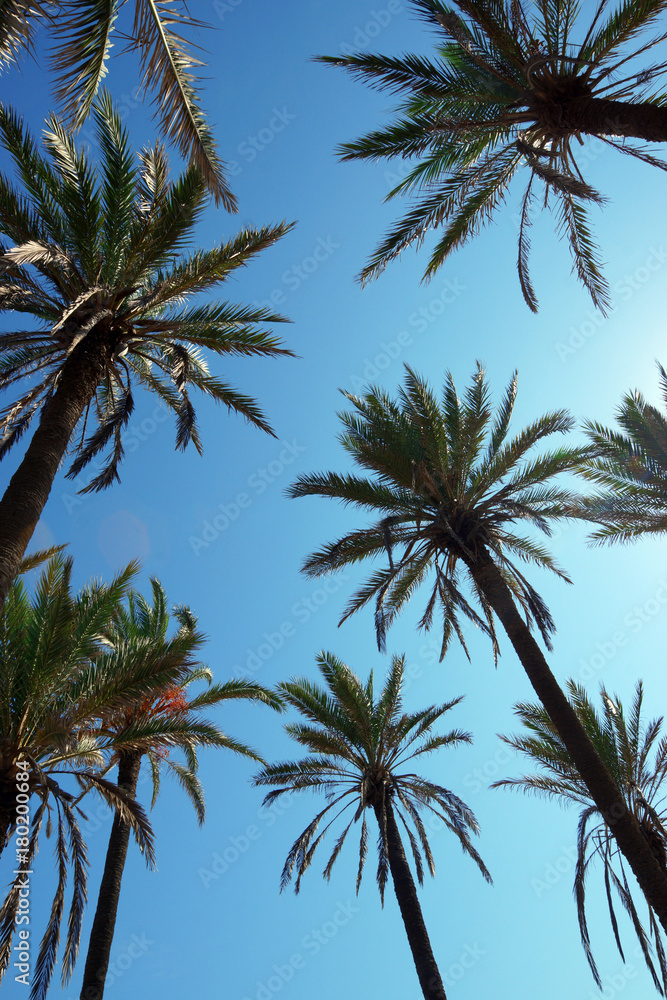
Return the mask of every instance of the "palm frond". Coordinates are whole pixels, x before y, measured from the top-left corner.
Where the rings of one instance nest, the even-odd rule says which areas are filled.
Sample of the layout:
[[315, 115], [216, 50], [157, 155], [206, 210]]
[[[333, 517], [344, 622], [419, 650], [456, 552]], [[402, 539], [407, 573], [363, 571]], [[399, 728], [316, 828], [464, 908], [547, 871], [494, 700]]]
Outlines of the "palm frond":
[[179, 11], [172, 0], [137, 0], [133, 32], [133, 45], [139, 52], [143, 75], [142, 86], [154, 92], [162, 130], [185, 157], [191, 158], [203, 175], [216, 200], [229, 211], [236, 211], [236, 201], [227, 184], [224, 174], [224, 165], [217, 152], [212, 132], [201, 109], [192, 68], [203, 64], [192, 53], [181, 32], [185, 28], [200, 25], [197, 21]]

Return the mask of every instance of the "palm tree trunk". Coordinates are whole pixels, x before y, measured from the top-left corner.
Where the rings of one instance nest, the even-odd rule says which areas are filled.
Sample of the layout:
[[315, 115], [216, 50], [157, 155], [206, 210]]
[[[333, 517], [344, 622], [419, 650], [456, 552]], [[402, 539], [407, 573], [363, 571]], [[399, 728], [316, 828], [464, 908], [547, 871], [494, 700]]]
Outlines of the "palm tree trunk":
[[[119, 896], [131, 829], [130, 825], [116, 811], [110, 836], [103, 875], [100, 887], [97, 906], [90, 937], [81, 991], [80, 1000], [102, 1000], [114, 933]], [[141, 764], [141, 753], [136, 751], [123, 751], [120, 756], [118, 771], [118, 785], [134, 798]]]
[[16, 825], [18, 816], [16, 809], [18, 804], [17, 800], [18, 784], [22, 790], [28, 785], [28, 794], [32, 795], [33, 781], [29, 778], [17, 777], [18, 770], [13, 761], [4, 767], [0, 775], [0, 856], [8, 845], [11, 832]]
[[0, 503], [0, 610], [3, 605], [20, 563], [50, 493], [53, 482], [74, 430], [85, 408], [92, 398], [108, 360], [109, 348], [103, 340], [91, 333], [81, 341], [63, 367], [56, 390], [42, 412], [41, 419], [23, 459], [11, 480]]
[[580, 97], [555, 104], [553, 100], [538, 102], [532, 110], [539, 121], [543, 121], [552, 129], [570, 134], [580, 133], [598, 136], [620, 136], [654, 142], [667, 142], [667, 107], [648, 103], [630, 103], [587, 97]]
[[629, 810], [621, 793], [596, 751], [577, 715], [552, 673], [537, 643], [517, 609], [510, 591], [499, 570], [488, 553], [482, 553], [475, 562], [467, 563], [472, 576], [502, 624], [537, 695], [552, 721], [584, 783], [635, 875], [645, 897], [657, 915], [663, 927], [667, 930], [667, 873], [658, 863], [639, 825]]
[[0, 857], [9, 842], [9, 835], [13, 825], [15, 817], [15, 810], [14, 803], [8, 800], [3, 794], [0, 798]]
[[[445, 989], [432, 950], [411, 871], [407, 861], [399, 831], [390, 801], [386, 800], [385, 805], [386, 828], [383, 833], [386, 835], [387, 855], [396, 897], [398, 902], [419, 980], [425, 1000], [446, 1000]], [[375, 811], [380, 829], [383, 832], [383, 811], [381, 805], [376, 805]]]

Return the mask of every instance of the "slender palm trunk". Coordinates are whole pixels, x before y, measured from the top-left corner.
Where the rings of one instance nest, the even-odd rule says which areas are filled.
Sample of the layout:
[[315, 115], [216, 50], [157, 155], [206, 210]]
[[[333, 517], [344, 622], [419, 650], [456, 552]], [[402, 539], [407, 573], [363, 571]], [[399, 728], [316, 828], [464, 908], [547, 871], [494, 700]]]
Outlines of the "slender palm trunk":
[[0, 610], [3, 605], [22, 558], [48, 498], [53, 482], [74, 430], [85, 408], [92, 398], [108, 360], [109, 350], [105, 342], [91, 333], [81, 341], [65, 364], [53, 395], [43, 410], [39, 424], [23, 459], [11, 480], [0, 503]]
[[584, 783], [635, 875], [645, 897], [656, 913], [663, 927], [667, 930], [667, 872], [659, 865], [637, 821], [629, 810], [619, 789], [598, 755], [575, 711], [558, 684], [528, 627], [518, 611], [511, 594], [500, 572], [488, 553], [484, 553], [473, 563], [467, 563], [471, 574], [501, 622], [537, 695], [552, 721]]
[[[390, 801], [385, 802], [387, 856], [395, 892], [401, 913], [419, 980], [425, 1000], [446, 1000], [446, 995], [440, 974], [433, 953], [419, 902], [415, 884], [405, 854], [399, 831]], [[378, 804], [374, 809], [381, 831], [383, 827], [382, 810]]]
[[533, 109], [539, 121], [544, 121], [551, 128], [567, 133], [580, 133], [592, 135], [609, 135], [640, 139], [653, 142], [667, 142], [667, 107], [648, 103], [630, 103], [583, 96], [563, 101], [556, 106], [552, 100], [539, 104]]
[[[130, 825], [116, 811], [110, 836], [103, 875], [100, 887], [97, 906], [90, 937], [81, 991], [80, 1000], [102, 1000], [114, 933], [119, 896], [131, 829]], [[118, 772], [118, 784], [134, 799], [141, 763], [141, 753], [136, 751], [123, 751], [120, 756]]]

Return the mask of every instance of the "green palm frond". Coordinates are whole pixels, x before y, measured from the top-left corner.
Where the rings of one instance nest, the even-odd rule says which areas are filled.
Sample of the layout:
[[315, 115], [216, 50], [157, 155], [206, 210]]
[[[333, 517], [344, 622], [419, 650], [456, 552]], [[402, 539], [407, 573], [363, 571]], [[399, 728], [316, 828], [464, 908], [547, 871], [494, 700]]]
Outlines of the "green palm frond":
[[217, 152], [212, 133], [201, 110], [192, 68], [203, 64], [192, 53], [178, 29], [201, 26], [201, 22], [195, 20], [179, 10], [173, 0], [136, 0], [133, 33], [133, 48], [138, 49], [143, 75], [142, 86], [155, 92], [155, 100], [162, 130], [184, 156], [189, 156], [200, 170], [215, 198], [229, 211], [236, 211], [236, 200], [227, 185], [224, 175], [224, 165]]
[[22, 575], [31, 571], [38, 566], [64, 551], [66, 544], [57, 546], [53, 546], [48, 549], [34, 551], [24, 558], [20, 566], [18, 575]]
[[87, 788], [93, 788], [108, 806], [121, 816], [125, 822], [129, 824], [134, 834], [138, 847], [145, 856], [147, 864], [151, 867], [155, 867], [156, 861], [153, 832], [147, 816], [142, 806], [131, 796], [119, 786], [102, 778], [99, 774], [89, 771], [81, 771], [78, 775]]
[[32, 52], [34, 44], [35, 21], [39, 18], [44, 18], [48, 17], [46, 6], [33, 0], [5, 0], [0, 21], [0, 70], [16, 62], [24, 51]]
[[64, 114], [75, 126], [80, 126], [89, 115], [95, 98], [107, 73], [107, 65], [112, 45], [112, 36], [119, 6], [118, 0], [94, 0], [82, 3], [69, 1], [58, 5], [63, 9], [55, 25], [52, 64], [57, 73], [56, 99], [60, 104]]
[[167, 760], [166, 765], [170, 771], [177, 779], [190, 800], [196, 812], [198, 823], [202, 825], [205, 818], [205, 809], [203, 787], [196, 774], [193, 769], [173, 761]]
[[572, 193], [561, 190], [559, 200], [558, 223], [560, 231], [566, 234], [574, 261], [574, 267], [581, 282], [588, 291], [594, 303], [605, 316], [609, 310], [611, 305], [608, 285], [601, 272], [601, 263], [588, 226], [585, 207], [576, 200]]
[[208, 688], [198, 695], [189, 699], [188, 704], [190, 711], [204, 707], [208, 707], [227, 700], [239, 699], [257, 701], [281, 712], [284, 708], [283, 700], [278, 693], [266, 688], [254, 681], [243, 679], [235, 679], [218, 684], [209, 684]]

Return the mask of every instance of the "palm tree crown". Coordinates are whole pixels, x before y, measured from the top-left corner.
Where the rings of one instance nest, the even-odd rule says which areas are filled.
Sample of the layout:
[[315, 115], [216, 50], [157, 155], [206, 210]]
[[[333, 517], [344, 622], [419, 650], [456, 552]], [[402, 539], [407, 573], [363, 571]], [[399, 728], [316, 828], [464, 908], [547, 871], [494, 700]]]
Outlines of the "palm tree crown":
[[[504, 786], [582, 806], [579, 820], [574, 888], [582, 943], [598, 987], [602, 990], [602, 983], [592, 952], [585, 908], [586, 879], [597, 858], [602, 863], [607, 900], [616, 943], [625, 961], [611, 894], [614, 890], [632, 921], [644, 957], [659, 994], [667, 995], [667, 963], [659, 922], [649, 904], [649, 931], [654, 940], [657, 971], [652, 958], [650, 940], [638, 918], [623, 862], [609, 828], [593, 801], [572, 760], [542, 706], [535, 704], [518, 704], [515, 710], [524, 727], [523, 734], [502, 739], [541, 769], [536, 773], [496, 782], [492, 787]], [[667, 737], [660, 738], [662, 718], [646, 722], [642, 716], [643, 698], [642, 682], [638, 683], [630, 711], [626, 714], [617, 696], [611, 697], [603, 687], [601, 691], [602, 709], [601, 715], [582, 687], [573, 681], [568, 681], [569, 697], [593, 743], [622, 792], [628, 806], [635, 816], [656, 858], [663, 869], [667, 869], [667, 833], [662, 785], [667, 775]]]
[[184, 306], [192, 295], [218, 286], [262, 250], [274, 244], [290, 227], [283, 224], [244, 232], [213, 250], [184, 253], [208, 201], [201, 174], [193, 168], [171, 181], [165, 151], [158, 143], [135, 159], [119, 117], [106, 93], [94, 108], [94, 117], [101, 156], [97, 167], [56, 118], [49, 119], [43, 140], [48, 157], [43, 158], [21, 120], [9, 111], [0, 112], [0, 142], [11, 155], [23, 185], [22, 192], [0, 175], [0, 231], [6, 238], [0, 259], [4, 280], [0, 309], [34, 316], [40, 326], [0, 336], [2, 388], [37, 376], [37, 383], [2, 411], [2, 456], [53, 394], [66, 362], [85, 339], [106, 348], [107, 363], [86, 412], [86, 424], [99, 422], [99, 429], [90, 433], [71, 471], [73, 476], [113, 439], [113, 455], [91, 488], [99, 489], [112, 483], [122, 451], [121, 432], [133, 409], [132, 380], [152, 390], [178, 418], [177, 447], [201, 447], [187, 388], [193, 386], [265, 430], [271, 430], [253, 401], [209, 373], [201, 348], [217, 354], [278, 356], [291, 353], [255, 324], [282, 321], [282, 317], [226, 301]]
[[[307, 574], [316, 576], [371, 557], [385, 556], [388, 565], [376, 571], [352, 597], [341, 621], [375, 598], [375, 620], [379, 646], [383, 648], [387, 627], [431, 571], [434, 578], [420, 626], [430, 628], [438, 605], [443, 615], [442, 657], [455, 634], [468, 654], [460, 618], [468, 618], [490, 636], [497, 653], [495, 627], [489, 602], [475, 579], [475, 568], [489, 554], [499, 564], [505, 581], [529, 619], [537, 624], [547, 645], [554, 625], [547, 608], [511, 557], [541, 565], [568, 580], [546, 549], [516, 532], [515, 523], [528, 521], [549, 533], [549, 520], [564, 517], [572, 494], [549, 483], [556, 473], [573, 469], [582, 459], [583, 449], [561, 447], [533, 459], [527, 453], [546, 436], [568, 431], [574, 422], [564, 410], [546, 414], [513, 439], [507, 438], [518, 384], [515, 373], [494, 419], [485, 372], [480, 364], [462, 399], [457, 394], [451, 374], [447, 375], [440, 400], [421, 377], [406, 366], [406, 379], [395, 400], [378, 388], [372, 388], [362, 397], [344, 393], [355, 410], [339, 414], [345, 429], [340, 441], [356, 465], [371, 473], [370, 477], [325, 473], [300, 476], [290, 490], [292, 496], [318, 495], [332, 497], [380, 516], [373, 524], [350, 533], [312, 554], [303, 565]], [[467, 570], [479, 611], [466, 598], [461, 588], [461, 570]]]
[[418, 162], [388, 195], [420, 194], [415, 205], [386, 236], [360, 274], [363, 281], [375, 277], [411, 243], [420, 244], [430, 229], [444, 229], [431, 255], [425, 276], [431, 277], [450, 253], [473, 237], [506, 200], [511, 179], [524, 166], [530, 175], [519, 212], [518, 271], [524, 298], [534, 312], [538, 306], [528, 269], [529, 233], [534, 204], [555, 202], [559, 232], [567, 237], [578, 276], [601, 310], [609, 306], [609, 292], [587, 221], [586, 205], [604, 200], [585, 180], [577, 164], [572, 140], [593, 134], [615, 149], [663, 169], [667, 166], [644, 147], [627, 143], [627, 137], [666, 142], [667, 120], [663, 94], [652, 89], [667, 70], [666, 62], [646, 66], [640, 57], [666, 36], [637, 37], [653, 26], [665, 7], [664, 0], [632, 0], [610, 11], [608, 0], [596, 4], [594, 16], [577, 38], [574, 29], [580, 5], [574, 0], [534, 0], [530, 14], [519, 1], [455, 0], [451, 7], [436, 0], [410, 0], [417, 13], [435, 31], [438, 52], [433, 60], [414, 53], [393, 58], [363, 53], [322, 59], [364, 79], [370, 86], [405, 96], [396, 118], [386, 127], [340, 147], [343, 159], [419, 158]]
[[245, 231], [214, 249], [185, 252], [209, 198], [201, 173], [193, 166], [172, 182], [165, 151], [159, 144], [134, 160], [126, 134], [107, 94], [93, 108], [101, 156], [97, 168], [61, 123], [51, 117], [44, 138], [47, 157], [43, 157], [15, 114], [0, 109], [0, 141], [15, 161], [22, 189], [0, 175], [0, 262], [4, 280], [0, 295], [0, 310], [26, 314], [36, 320], [31, 328], [0, 334], [0, 387], [9, 388], [27, 380], [30, 384], [0, 412], [0, 457], [19, 439], [37, 413], [41, 414], [39, 426], [0, 506], [0, 602], [4, 599], [64, 455], [80, 428], [74, 447], [77, 455], [67, 475], [76, 476], [91, 460], [109, 450], [102, 468], [85, 489], [103, 489], [118, 478], [117, 466], [123, 455], [122, 432], [134, 408], [133, 384], [148, 387], [177, 418], [176, 447], [201, 446], [189, 389], [195, 388], [270, 434], [272, 430], [255, 402], [209, 370], [201, 350], [224, 355], [275, 357], [292, 353], [259, 324], [283, 319], [262, 309], [220, 301], [190, 303], [192, 295], [214, 288], [292, 228], [285, 224]]
[[[312, 862], [315, 847], [344, 810], [352, 809], [351, 817], [337, 841], [323, 873], [327, 880], [352, 825], [362, 819], [357, 884], [358, 893], [366, 860], [368, 832], [365, 812], [370, 808], [380, 816], [379, 856], [377, 882], [382, 899], [389, 874], [387, 844], [387, 809], [391, 805], [408, 834], [418, 880], [422, 885], [424, 870], [422, 852], [431, 875], [435, 875], [435, 866], [425, 827], [419, 813], [424, 810], [439, 817], [458, 838], [464, 851], [473, 858], [488, 881], [490, 877], [468, 834], [479, 832], [473, 812], [452, 792], [402, 768], [413, 759], [443, 747], [471, 741], [470, 734], [457, 729], [443, 735], [433, 735], [432, 728], [461, 698], [414, 713], [402, 713], [403, 657], [393, 657], [390, 672], [379, 696], [375, 698], [373, 671], [365, 684], [341, 661], [330, 653], [321, 653], [316, 659], [328, 691], [301, 677], [278, 685], [285, 702], [299, 711], [308, 722], [287, 724], [286, 732], [310, 753], [305, 759], [268, 765], [255, 776], [254, 784], [280, 786], [265, 797], [266, 804], [287, 793], [312, 789], [324, 792], [330, 801], [296, 840], [290, 851], [281, 876], [281, 889], [285, 888], [296, 873], [295, 892], [299, 891], [301, 878]], [[318, 833], [321, 820], [335, 810], [322, 832]]]
[[[161, 132], [199, 168], [216, 200], [230, 211], [236, 211], [236, 200], [228, 186], [223, 163], [218, 155], [213, 135], [201, 109], [193, 68], [204, 65], [193, 53], [181, 32], [202, 27], [204, 23], [188, 15], [187, 4], [179, 0], [135, 0], [133, 26], [122, 36], [129, 40], [127, 49], [138, 52], [142, 77], [140, 90], [154, 92]], [[0, 68], [17, 61], [22, 54], [33, 50], [36, 24], [47, 22], [51, 44], [51, 65], [56, 75], [56, 98], [71, 130], [78, 128], [88, 116], [108, 70], [108, 63], [115, 37], [120, 37], [115, 24], [125, 0], [53, 0], [48, 4], [27, 0], [4, 0], [0, 14]]]
[[[587, 421], [585, 425], [594, 449], [594, 455], [581, 469], [582, 476], [602, 487], [600, 493], [585, 500], [581, 506], [581, 517], [601, 524], [591, 537], [597, 543], [634, 540], [644, 533], [664, 533], [667, 529], [667, 417], [636, 391], [626, 394], [617, 410], [617, 418], [623, 432], [610, 430], [598, 422]], [[667, 372], [658, 364], [663, 402], [667, 407]]]

